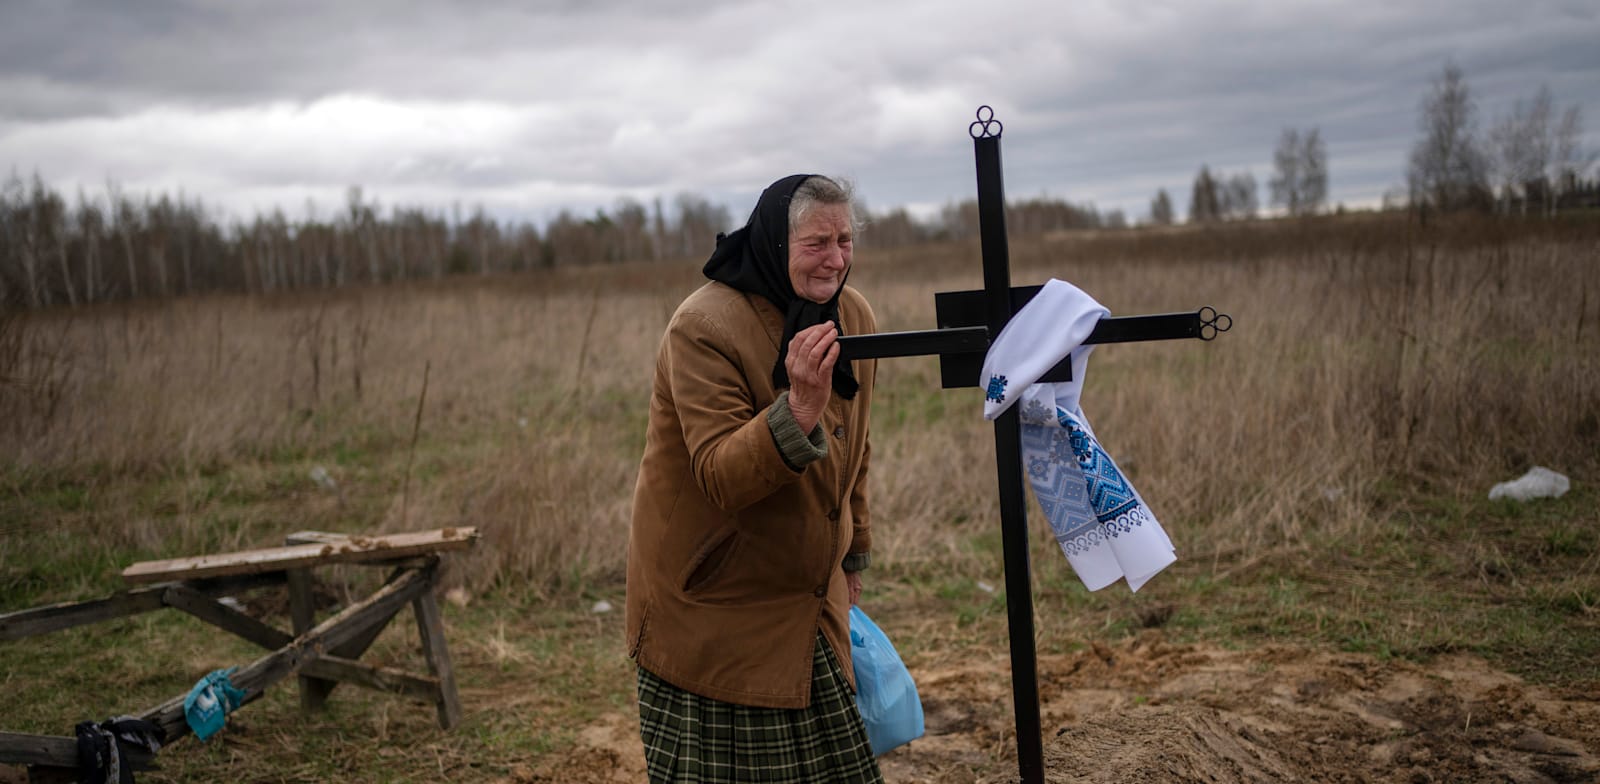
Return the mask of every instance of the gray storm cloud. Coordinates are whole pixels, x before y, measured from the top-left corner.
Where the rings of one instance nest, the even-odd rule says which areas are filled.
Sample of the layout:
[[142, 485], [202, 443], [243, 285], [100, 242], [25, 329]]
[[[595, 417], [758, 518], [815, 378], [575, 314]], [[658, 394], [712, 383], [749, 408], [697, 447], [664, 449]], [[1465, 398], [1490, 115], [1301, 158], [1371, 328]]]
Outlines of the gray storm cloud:
[[274, 205], [296, 210], [309, 198], [332, 206], [350, 184], [389, 204], [480, 204], [505, 217], [541, 218], [560, 206], [606, 205], [618, 197], [696, 191], [731, 202], [736, 213], [764, 183], [790, 170], [821, 170], [853, 176], [873, 206], [935, 205], [972, 195], [966, 126], [979, 103], [993, 105], [1007, 126], [1007, 185], [1017, 197], [1044, 193], [1141, 215], [1155, 189], [1165, 187], [1181, 206], [1196, 170], [1250, 171], [1265, 184], [1273, 146], [1283, 127], [1319, 127], [1328, 147], [1333, 200], [1368, 204], [1401, 180], [1420, 98], [1448, 59], [1461, 65], [1478, 100], [1480, 128], [1543, 85], [1600, 125], [1600, 9], [1580, 2], [1254, 3], [897, 2], [879, 3], [510, 3], [437, 4], [267, 2], [209, 3], [11, 2], [0, 14], [0, 163], [68, 189], [101, 187], [109, 178], [134, 191], [184, 191], [244, 215]]

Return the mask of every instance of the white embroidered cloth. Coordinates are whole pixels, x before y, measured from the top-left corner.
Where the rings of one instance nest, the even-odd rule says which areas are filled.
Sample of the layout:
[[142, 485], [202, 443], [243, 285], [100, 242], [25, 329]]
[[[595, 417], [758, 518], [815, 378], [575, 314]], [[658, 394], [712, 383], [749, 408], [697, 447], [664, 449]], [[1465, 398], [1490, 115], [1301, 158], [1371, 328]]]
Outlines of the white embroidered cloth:
[[[1091, 346], [1083, 344], [1100, 319], [1110, 311], [1073, 284], [1053, 279], [1009, 322], [989, 348], [979, 381], [986, 389], [984, 418], [993, 419], [1019, 400], [1024, 466], [1035, 496], [1072, 568], [1091, 592], [1124, 578], [1133, 592], [1177, 559], [1172, 543], [1140, 495], [1101, 446], [1079, 404]], [[1034, 383], [1051, 368], [1070, 355], [1072, 371], [1071, 382]]]

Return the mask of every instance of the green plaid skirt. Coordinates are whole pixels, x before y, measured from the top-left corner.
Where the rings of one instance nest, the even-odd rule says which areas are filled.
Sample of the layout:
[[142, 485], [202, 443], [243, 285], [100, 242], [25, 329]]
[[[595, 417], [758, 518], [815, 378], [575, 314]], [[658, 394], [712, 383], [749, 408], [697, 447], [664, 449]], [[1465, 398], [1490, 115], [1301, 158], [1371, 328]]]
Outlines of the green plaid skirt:
[[854, 784], [861, 781], [879, 784], [883, 781], [852, 692], [835, 656], [819, 633], [814, 651], [810, 707], [801, 709], [768, 708], [739, 705], [703, 697], [674, 686], [642, 668], [638, 669], [638, 698], [641, 732], [651, 784], [742, 784], [749, 782], [797, 784]]

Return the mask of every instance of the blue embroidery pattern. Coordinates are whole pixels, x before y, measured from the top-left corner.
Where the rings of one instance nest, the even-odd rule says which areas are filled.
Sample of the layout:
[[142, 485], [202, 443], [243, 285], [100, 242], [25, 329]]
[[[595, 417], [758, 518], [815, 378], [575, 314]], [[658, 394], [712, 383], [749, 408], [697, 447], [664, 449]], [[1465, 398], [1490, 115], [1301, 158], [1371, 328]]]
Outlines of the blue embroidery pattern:
[[1062, 412], [1061, 424], [1065, 427], [1079, 466], [1083, 473], [1092, 505], [1099, 520], [1106, 525], [1113, 536], [1131, 529], [1137, 522], [1126, 519], [1130, 513], [1138, 507], [1138, 500], [1131, 486], [1096, 440], [1086, 432], [1069, 416]]
[[1106, 539], [1104, 530], [1090, 507], [1087, 486], [1075, 459], [1059, 460], [1053, 457], [1065, 448], [1070, 456], [1069, 434], [1054, 424], [1026, 423], [1021, 428], [1024, 451], [1027, 456], [1029, 480], [1035, 495], [1056, 539], [1066, 553], [1073, 556], [1084, 554]]
[[1056, 408], [1056, 422], [1025, 421], [1021, 429], [1029, 482], [1058, 542], [1066, 554], [1074, 557], [1087, 554], [1111, 540], [1153, 521], [1124, 476], [1092, 435], [1064, 410]]
[[1005, 395], [1005, 388], [1008, 382], [1006, 377], [1002, 375], [992, 375], [988, 382], [986, 394], [986, 400], [998, 403], [1003, 402]]

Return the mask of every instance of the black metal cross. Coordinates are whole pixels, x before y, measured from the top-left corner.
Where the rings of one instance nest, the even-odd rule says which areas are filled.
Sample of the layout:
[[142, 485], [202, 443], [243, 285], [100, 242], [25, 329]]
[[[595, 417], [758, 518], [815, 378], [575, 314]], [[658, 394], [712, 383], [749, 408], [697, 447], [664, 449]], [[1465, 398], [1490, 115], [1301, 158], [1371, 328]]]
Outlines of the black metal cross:
[[[999, 142], [1003, 128], [990, 107], [981, 106], [968, 130], [974, 141], [984, 290], [936, 293], [937, 330], [842, 336], [840, 359], [849, 360], [939, 354], [942, 388], [976, 387], [987, 348], [1007, 323], [1042, 287], [1011, 287]], [[1034, 628], [1018, 406], [1011, 406], [994, 423], [1019, 770], [1023, 784], [1040, 784], [1044, 781]], [[1208, 307], [1191, 313], [1102, 318], [1085, 343], [1095, 344], [1191, 338], [1210, 340], [1231, 327], [1231, 318]], [[1040, 381], [1070, 381], [1070, 363], [1064, 359]]]

